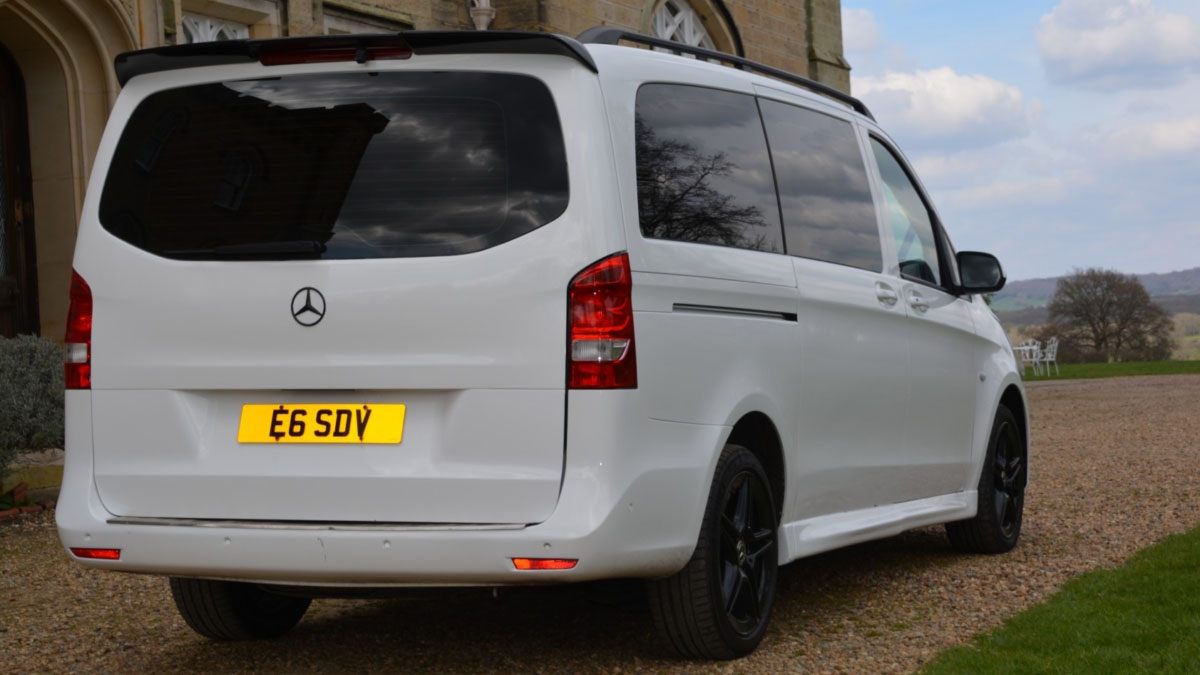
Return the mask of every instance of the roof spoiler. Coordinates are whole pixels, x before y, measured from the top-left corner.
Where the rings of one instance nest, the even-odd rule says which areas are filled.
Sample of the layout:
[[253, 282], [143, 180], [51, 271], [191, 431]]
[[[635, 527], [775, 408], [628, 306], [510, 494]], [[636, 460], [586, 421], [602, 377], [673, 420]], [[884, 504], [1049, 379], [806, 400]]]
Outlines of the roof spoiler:
[[550, 33], [518, 31], [408, 31], [399, 33], [364, 35], [337, 35], [251, 40], [232, 40], [160, 47], [122, 53], [115, 58], [115, 72], [122, 87], [131, 79], [140, 75], [186, 68], [259, 62], [264, 53], [313, 51], [327, 53], [349, 50], [350, 59], [362, 62], [372, 59], [374, 53], [404, 50], [419, 55], [458, 54], [545, 54], [566, 56], [574, 59], [594, 72], [599, 72], [596, 64], [585, 48], [573, 39]]
[[618, 45], [621, 41], [634, 43], [666, 50], [678, 54], [688, 54], [712, 61], [722, 62], [739, 69], [756, 72], [782, 80], [813, 92], [836, 100], [872, 120], [876, 119], [861, 100], [825, 84], [741, 57], [701, 47], [692, 46], [646, 35], [611, 26], [597, 26], [589, 29], [580, 34], [577, 39], [580, 43], [589, 44]]

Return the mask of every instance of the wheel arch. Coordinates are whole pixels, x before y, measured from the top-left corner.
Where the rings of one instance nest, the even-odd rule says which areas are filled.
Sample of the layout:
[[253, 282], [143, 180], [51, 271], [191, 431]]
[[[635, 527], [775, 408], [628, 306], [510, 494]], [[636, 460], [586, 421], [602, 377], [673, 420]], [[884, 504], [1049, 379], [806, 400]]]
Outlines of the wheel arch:
[[758, 459], [766, 472], [773, 498], [778, 522], [782, 522], [782, 515], [786, 485], [786, 466], [782, 443], [777, 427], [768, 415], [759, 411], [752, 411], [742, 415], [733, 426], [725, 443], [740, 445], [751, 451]]

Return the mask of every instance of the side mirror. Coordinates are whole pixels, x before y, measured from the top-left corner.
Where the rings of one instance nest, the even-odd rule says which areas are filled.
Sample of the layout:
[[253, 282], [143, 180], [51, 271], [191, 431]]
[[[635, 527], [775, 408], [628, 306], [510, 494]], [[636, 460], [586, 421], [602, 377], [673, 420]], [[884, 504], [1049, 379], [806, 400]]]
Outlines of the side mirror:
[[996, 257], [987, 253], [968, 251], [957, 252], [957, 260], [961, 284], [959, 288], [960, 294], [976, 294], [993, 293], [1002, 289], [1007, 281], [1000, 263]]

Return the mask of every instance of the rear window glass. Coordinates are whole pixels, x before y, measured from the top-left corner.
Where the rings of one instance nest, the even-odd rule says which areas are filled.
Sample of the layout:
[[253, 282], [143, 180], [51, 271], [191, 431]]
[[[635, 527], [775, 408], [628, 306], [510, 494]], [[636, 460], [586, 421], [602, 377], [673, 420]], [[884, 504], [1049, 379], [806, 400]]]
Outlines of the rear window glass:
[[118, 144], [101, 198], [100, 219], [104, 228], [132, 245], [165, 257], [187, 259], [372, 258], [453, 255], [482, 250], [526, 234], [563, 214], [568, 200], [568, 180], [562, 132], [553, 99], [544, 84], [532, 77], [510, 73], [339, 73], [224, 82], [168, 90], [148, 96], [133, 113]]
[[784, 247], [775, 187], [763, 129], [755, 99], [748, 95], [691, 86], [658, 84], [646, 84], [638, 90], [635, 121], [639, 220], [642, 233], [647, 237], [783, 253]]

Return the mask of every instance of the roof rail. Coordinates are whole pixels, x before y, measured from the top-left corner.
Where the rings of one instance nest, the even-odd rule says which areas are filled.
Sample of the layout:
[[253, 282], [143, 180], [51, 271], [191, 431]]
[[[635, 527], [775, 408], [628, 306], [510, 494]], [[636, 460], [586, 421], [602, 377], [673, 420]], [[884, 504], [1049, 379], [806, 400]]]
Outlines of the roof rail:
[[726, 63], [739, 69], [753, 71], [779, 79], [833, 99], [850, 107], [859, 113], [873, 120], [874, 116], [861, 100], [827, 85], [769, 66], [741, 57], [701, 47], [692, 46], [646, 35], [611, 26], [598, 26], [586, 30], [577, 37], [578, 41], [585, 44], [617, 45], [620, 41], [625, 41], [668, 50], [680, 54], [689, 54], [709, 60]]
[[394, 48], [409, 49], [416, 55], [481, 53], [512, 54], [548, 54], [569, 56], [594, 72], [599, 72], [589, 52], [574, 40], [557, 34], [525, 31], [406, 31], [398, 33], [366, 35], [336, 35], [248, 40], [244, 39], [160, 47], [122, 53], [115, 58], [115, 69], [119, 83], [123, 86], [133, 77], [144, 74], [193, 67], [257, 62], [264, 49], [276, 51], [284, 50], [381, 49]]

